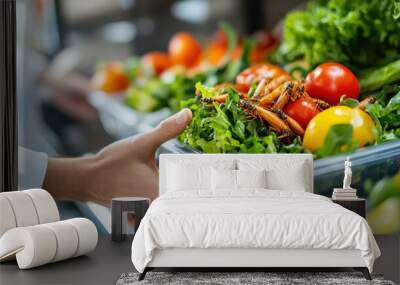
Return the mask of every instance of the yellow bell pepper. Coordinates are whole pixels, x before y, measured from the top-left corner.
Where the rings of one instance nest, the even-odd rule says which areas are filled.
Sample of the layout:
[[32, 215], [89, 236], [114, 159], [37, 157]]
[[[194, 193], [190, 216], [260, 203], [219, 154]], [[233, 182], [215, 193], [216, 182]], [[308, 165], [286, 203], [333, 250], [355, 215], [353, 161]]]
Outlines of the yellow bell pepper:
[[358, 142], [361, 147], [369, 143], [373, 143], [376, 138], [376, 130], [374, 122], [367, 113], [357, 108], [352, 108], [345, 106], [336, 106], [325, 110], [314, 117], [308, 125], [304, 135], [303, 144], [305, 148], [311, 151], [315, 151], [321, 148], [324, 144], [325, 138], [331, 126], [338, 124], [351, 124], [353, 128], [353, 132], [352, 139]]

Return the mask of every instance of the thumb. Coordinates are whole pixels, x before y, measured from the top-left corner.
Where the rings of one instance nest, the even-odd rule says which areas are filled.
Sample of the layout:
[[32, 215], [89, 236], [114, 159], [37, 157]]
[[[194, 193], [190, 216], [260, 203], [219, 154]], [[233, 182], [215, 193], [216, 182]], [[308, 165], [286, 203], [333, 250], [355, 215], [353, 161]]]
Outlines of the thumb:
[[150, 131], [142, 135], [138, 139], [142, 145], [142, 150], [146, 153], [154, 153], [160, 145], [169, 140], [176, 137], [183, 132], [186, 127], [190, 122], [192, 118], [192, 113], [190, 109], [184, 108], [179, 112], [172, 116], [162, 121], [157, 127]]

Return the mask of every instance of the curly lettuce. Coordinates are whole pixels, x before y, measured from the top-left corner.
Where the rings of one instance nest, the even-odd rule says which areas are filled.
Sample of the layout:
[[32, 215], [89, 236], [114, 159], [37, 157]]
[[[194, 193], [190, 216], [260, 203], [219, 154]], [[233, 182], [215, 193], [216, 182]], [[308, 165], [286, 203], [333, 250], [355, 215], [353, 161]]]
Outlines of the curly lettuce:
[[323, 62], [333, 61], [342, 63], [356, 71], [370, 67], [382, 65], [400, 58], [400, 0], [371, 0], [367, 1], [361, 0], [317, 0], [309, 3], [306, 10], [289, 13], [285, 18], [284, 27], [283, 41], [273, 58], [278, 63], [285, 64], [298, 59], [304, 59], [309, 63], [311, 68]]
[[380, 143], [395, 139], [400, 139], [400, 87], [398, 87], [399, 92], [389, 100], [387, 104], [382, 104], [383, 99], [373, 104], [366, 105], [366, 110], [368, 113], [374, 120], [378, 130], [378, 134], [377, 143]]

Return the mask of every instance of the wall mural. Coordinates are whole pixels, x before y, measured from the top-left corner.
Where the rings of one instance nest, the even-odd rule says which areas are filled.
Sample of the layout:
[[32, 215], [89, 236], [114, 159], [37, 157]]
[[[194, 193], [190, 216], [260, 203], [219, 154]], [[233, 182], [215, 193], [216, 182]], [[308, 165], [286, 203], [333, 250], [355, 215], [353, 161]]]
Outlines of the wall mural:
[[[248, 36], [241, 35], [227, 23], [222, 23], [214, 36], [201, 41], [189, 33], [179, 32], [170, 39], [167, 52], [153, 52], [118, 63], [104, 64], [98, 68], [94, 82], [100, 92], [93, 99], [99, 111], [121, 126], [110, 131], [118, 130], [117, 136], [124, 137], [132, 132], [132, 126], [127, 126], [118, 109], [129, 109], [132, 116], [151, 126], [155, 126], [162, 118], [185, 107], [192, 110], [193, 118], [186, 130], [174, 141], [163, 146], [163, 152], [237, 153], [313, 153], [315, 158], [314, 170], [315, 192], [330, 197], [334, 188], [342, 186], [344, 163], [348, 155], [352, 162], [352, 187], [357, 189], [358, 197], [368, 198], [368, 220], [376, 234], [400, 233], [400, 32], [400, 17], [399, 2], [390, 0], [350, 1], [311, 1], [304, 10], [289, 12], [284, 19], [282, 39], [271, 33], [261, 32]], [[111, 107], [107, 100], [113, 100], [115, 110], [110, 112]]]

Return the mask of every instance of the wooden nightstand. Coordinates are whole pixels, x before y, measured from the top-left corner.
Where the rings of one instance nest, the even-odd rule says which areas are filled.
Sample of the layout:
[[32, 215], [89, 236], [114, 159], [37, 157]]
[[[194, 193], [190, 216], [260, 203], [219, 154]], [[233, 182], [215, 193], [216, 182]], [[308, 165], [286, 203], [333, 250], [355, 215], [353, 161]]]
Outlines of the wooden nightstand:
[[332, 199], [333, 202], [340, 205], [345, 208], [354, 212], [358, 214], [364, 218], [366, 217], [366, 211], [367, 203], [366, 199], [360, 198], [354, 198], [356, 199], [346, 200]]

